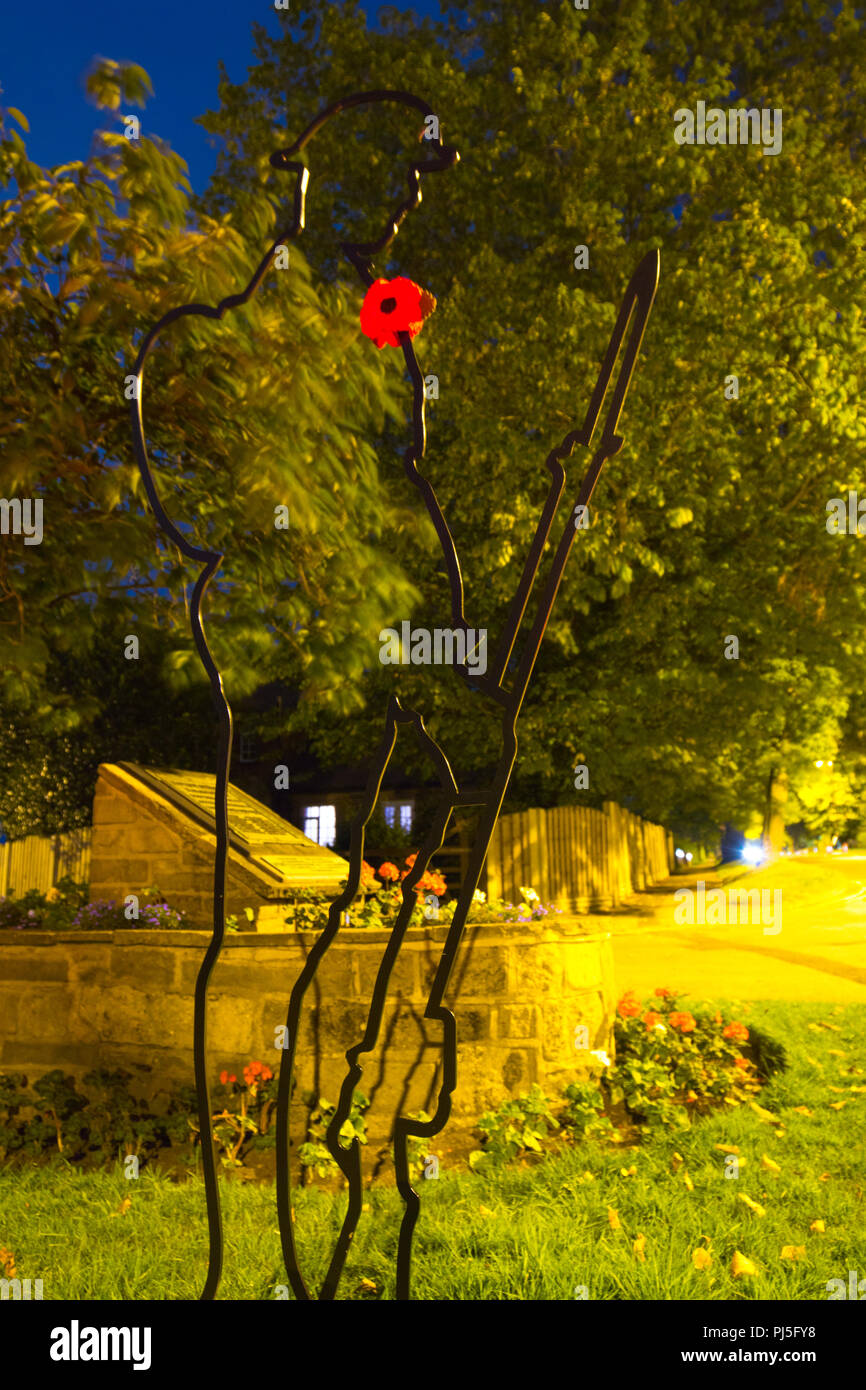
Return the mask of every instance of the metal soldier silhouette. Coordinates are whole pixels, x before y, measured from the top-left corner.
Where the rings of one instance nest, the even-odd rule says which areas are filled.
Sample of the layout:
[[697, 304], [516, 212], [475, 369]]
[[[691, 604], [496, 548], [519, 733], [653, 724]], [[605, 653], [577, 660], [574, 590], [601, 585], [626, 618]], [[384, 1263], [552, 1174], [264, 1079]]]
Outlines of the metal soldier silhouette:
[[[416, 900], [415, 888], [443, 841], [455, 809], [476, 806], [479, 825], [423, 1016], [442, 1025], [442, 1073], [435, 1112], [427, 1123], [398, 1116], [394, 1128], [394, 1162], [398, 1189], [405, 1204], [398, 1240], [396, 1270], [397, 1298], [409, 1298], [412, 1237], [421, 1204], [408, 1175], [407, 1140], [413, 1136], [433, 1138], [448, 1122], [456, 1079], [457, 1020], [443, 1002], [469, 910], [517, 755], [516, 725], [583, 508], [587, 506], [604, 463], [623, 447], [618, 424], [658, 284], [659, 252], [643, 257], [628, 286], [582, 426], [573, 430], [548, 454], [549, 489], [498, 646], [483, 675], [469, 663], [452, 667], [471, 701], [481, 700], [501, 721], [501, 755], [488, 788], [461, 792], [446, 754], [426, 729], [421, 714], [392, 695], [387, 706], [384, 737], [373, 760], [361, 810], [352, 826], [348, 883], [330, 907], [327, 922], [291, 992], [278, 1087], [277, 1118], [277, 1201], [281, 1238], [289, 1281], [297, 1299], [334, 1299], [362, 1208], [361, 1152], [357, 1138], [344, 1150], [338, 1139], [363, 1070], [359, 1059], [378, 1042], [388, 985]], [[347, 1071], [327, 1134], [327, 1148], [349, 1183], [348, 1207], [322, 1287], [313, 1295], [300, 1269], [294, 1235], [290, 1175], [290, 1104], [302, 1005], [319, 965], [359, 890], [366, 824], [372, 813], [402, 726], [412, 732], [437, 771], [440, 789], [430, 826], [402, 886], [403, 899], [379, 967], [363, 1037], [346, 1052]], [[160, 332], [179, 316], [196, 313], [220, 320], [227, 309], [244, 304], [258, 288], [278, 248], [302, 232], [309, 170], [295, 158], [331, 117], [355, 106], [397, 102], [422, 114], [430, 157], [412, 161], [407, 170], [408, 193], [376, 242], [339, 244], [369, 293], [376, 281], [372, 260], [393, 242], [406, 215], [421, 202], [420, 175], [450, 169], [460, 159], [456, 150], [443, 144], [437, 118], [427, 102], [407, 92], [380, 90], [347, 96], [325, 108], [292, 146], [271, 156], [272, 167], [295, 174], [293, 225], [276, 237], [244, 291], [211, 306], [192, 304], [168, 312], [144, 339], [134, 369], [139, 386], [131, 403], [133, 439], [145, 489], [159, 525], [184, 555], [204, 565], [194, 589], [190, 612], [194, 641], [210, 680], [220, 722], [215, 809], [217, 827], [213, 933], [196, 983], [194, 1031], [195, 1071], [210, 1239], [209, 1271], [201, 1298], [214, 1298], [221, 1273], [223, 1243], [208, 1081], [206, 1007], [208, 982], [223, 941], [228, 828], [226, 800], [231, 750], [231, 712], [201, 626], [201, 601], [224, 555], [192, 545], [165, 515], [151, 476], [142, 424], [143, 365]], [[449, 581], [452, 628], [467, 633], [462, 576], [457, 550], [432, 485], [419, 468], [426, 446], [424, 379], [411, 344], [421, 321], [400, 329], [397, 318], [390, 341], [401, 346], [413, 386], [413, 437], [403, 457], [406, 476], [423, 500], [438, 537]], [[599, 439], [571, 507], [520, 653], [512, 656], [566, 484], [565, 463], [576, 445], [590, 448], [620, 353], [622, 360]], [[397, 298], [382, 292], [375, 307], [380, 321], [397, 307]], [[435, 301], [423, 291], [421, 320]]]

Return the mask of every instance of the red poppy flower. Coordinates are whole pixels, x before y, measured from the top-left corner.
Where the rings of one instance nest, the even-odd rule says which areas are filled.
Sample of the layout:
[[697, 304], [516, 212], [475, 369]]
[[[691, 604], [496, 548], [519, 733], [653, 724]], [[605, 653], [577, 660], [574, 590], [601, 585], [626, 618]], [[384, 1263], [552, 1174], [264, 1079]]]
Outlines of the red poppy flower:
[[379, 877], [386, 881], [392, 881], [397, 879], [401, 876], [396, 865], [389, 861], [387, 861], [380, 865], [378, 871]]
[[399, 332], [408, 332], [412, 339], [419, 333], [425, 320], [437, 306], [435, 297], [406, 277], [397, 277], [390, 281], [381, 278], [376, 280], [367, 291], [360, 312], [360, 321], [363, 332], [374, 341], [379, 349], [385, 346], [400, 347]]

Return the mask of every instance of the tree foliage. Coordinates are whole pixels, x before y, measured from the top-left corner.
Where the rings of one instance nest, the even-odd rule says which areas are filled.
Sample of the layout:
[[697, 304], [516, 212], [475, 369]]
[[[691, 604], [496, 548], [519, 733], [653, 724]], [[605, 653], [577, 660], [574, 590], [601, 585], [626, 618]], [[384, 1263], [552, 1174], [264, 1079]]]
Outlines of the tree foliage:
[[[42, 502], [44, 535], [40, 545], [8, 533], [0, 544], [0, 687], [8, 737], [91, 736], [110, 759], [124, 722], [118, 710], [135, 686], [132, 664], [124, 659], [125, 636], [138, 634], [143, 659], [160, 658], [159, 680], [177, 691], [188, 685], [197, 708], [203, 678], [188, 630], [188, 592], [199, 573], [165, 544], [147, 507], [132, 452], [124, 385], [142, 336], [167, 310], [188, 301], [212, 302], [245, 286], [285, 214], [259, 189], [239, 201], [235, 221], [192, 214], [184, 161], [145, 130], [133, 141], [113, 129], [127, 101], [145, 101], [150, 82], [141, 69], [103, 61], [88, 80], [90, 96], [111, 110], [87, 160], [46, 171], [27, 158], [24, 115], [7, 108], [0, 124], [0, 182], [14, 192], [0, 208], [0, 370], [4, 406], [0, 430], [0, 484], [4, 497]], [[225, 550], [226, 560], [207, 600], [206, 628], [231, 699], [250, 692], [277, 671], [301, 689], [302, 698], [343, 710], [358, 706], [370, 629], [379, 627], [395, 595], [412, 604], [418, 593], [391, 545], [393, 536], [413, 532], [414, 519], [400, 499], [392, 503], [381, 483], [372, 441], [395, 410], [381, 362], [360, 334], [358, 289], [335, 283], [315, 287], [302, 252], [292, 247], [289, 271], [271, 270], [258, 296], [231, 318], [230, 333], [201, 318], [187, 318], [167, 329], [148, 364], [143, 402], [148, 443], [165, 509], [197, 539]], [[60, 667], [92, 667], [109, 620], [114, 634], [100, 656], [117, 667], [110, 704], [56, 679]], [[148, 725], [156, 761], [161, 743], [161, 710], [152, 705]], [[288, 530], [275, 525], [279, 507], [288, 508]]]
[[[628, 277], [646, 250], [661, 248], [661, 285], [622, 423], [627, 445], [606, 467], [586, 530], [575, 547], [521, 721], [516, 795], [545, 802], [570, 799], [574, 761], [589, 763], [591, 795], [615, 797], [648, 815], [686, 825], [750, 820], [761, 810], [772, 768], [785, 760], [793, 796], [818, 759], [839, 755], [852, 782], [863, 783], [859, 725], [864, 648], [864, 554], [858, 538], [827, 534], [826, 501], [856, 486], [855, 462], [866, 428], [859, 403], [863, 377], [862, 136], [866, 42], [862, 20], [848, 8], [646, 3], [588, 8], [519, 1], [468, 5], [433, 23], [383, 11], [384, 33], [368, 32], [359, 8], [311, 3], [277, 40], [257, 31], [257, 62], [243, 87], [222, 79], [219, 110], [203, 120], [224, 146], [205, 208], [226, 209], [239, 185], [255, 188], [263, 157], [337, 94], [387, 84], [419, 92], [434, 106], [462, 161], [430, 184], [381, 273], [406, 273], [439, 296], [439, 307], [416, 345], [423, 370], [440, 376], [440, 400], [430, 407], [429, 469], [465, 563], [468, 620], [499, 632], [546, 490], [545, 454], [583, 415]], [[337, 119], [312, 142], [308, 257], [323, 280], [335, 272], [335, 224], [361, 227], [401, 171], [394, 121], [354, 112]], [[701, 101], [783, 110], [783, 149], [774, 157], [759, 146], [680, 146], [673, 140], [674, 112]], [[456, 685], [409, 669], [403, 686], [481, 769], [496, 750], [496, 724], [475, 730], [455, 699]], [[357, 729], [325, 718], [313, 732], [323, 750], [336, 758], [357, 745]], [[420, 611], [444, 619], [447, 593], [441, 574], [427, 572]], [[577, 245], [589, 247], [589, 269], [574, 268]], [[739, 398], [726, 400], [726, 377], [738, 376]], [[370, 701], [369, 741], [382, 705]], [[739, 638], [738, 658], [725, 656], [731, 634]], [[574, 456], [575, 481], [588, 460]]]
[[[43, 708], [51, 653], [85, 643], [91, 596], [114, 595], [119, 620], [183, 631], [183, 568], [161, 546], [136, 486], [119, 387], [139, 330], [185, 298], [213, 301], [246, 280], [293, 191], [267, 161], [337, 95], [384, 85], [424, 95], [462, 156], [456, 168], [424, 179], [423, 199], [375, 270], [407, 275], [436, 294], [438, 306], [415, 345], [422, 372], [439, 376], [439, 399], [429, 403], [427, 464], [464, 564], [467, 621], [498, 638], [547, 489], [546, 453], [581, 421], [627, 281], [646, 251], [661, 248], [661, 284], [622, 422], [626, 446], [607, 466], [571, 558], [520, 723], [516, 800], [552, 803], [573, 799], [573, 764], [588, 763], [591, 798], [613, 797], [642, 813], [693, 830], [761, 817], [769, 781], [784, 767], [794, 810], [831, 817], [814, 785], [816, 761], [832, 759], [843, 783], [827, 804], [855, 804], [863, 779], [864, 554], [859, 537], [827, 533], [826, 502], [856, 488], [864, 353], [862, 163], [866, 36], [851, 8], [646, 3], [600, 7], [477, 0], [434, 21], [383, 10], [383, 32], [369, 31], [359, 7], [311, 0], [276, 39], [255, 27], [256, 61], [243, 85], [221, 78], [219, 109], [201, 120], [222, 145], [217, 173], [204, 198], [189, 199], [181, 161], [146, 134], [136, 146], [106, 131], [86, 164], [39, 171], [6, 116], [0, 173], [19, 185], [0, 222], [0, 362], [8, 402], [0, 443], [3, 488], [37, 491], [64, 521], [28, 552], [3, 539], [0, 607], [6, 698]], [[157, 354], [144, 415], [169, 512], [226, 548], [223, 588], [210, 597], [209, 628], [233, 695], [278, 677], [302, 691], [291, 721], [325, 760], [354, 762], [380, 741], [385, 693], [395, 688], [421, 710], [463, 772], [482, 776], [498, 752], [499, 720], [468, 705], [449, 673], [378, 665], [378, 630], [404, 621], [450, 627], [447, 585], [420, 502], [402, 474], [412, 400], [401, 357], [359, 338], [360, 283], [339, 255], [339, 238], [375, 236], [402, 195], [419, 122], [395, 106], [342, 113], [311, 141], [307, 228], [290, 261], [249, 308], [216, 325], [186, 319]], [[782, 109], [784, 147], [677, 145], [673, 113], [697, 104]], [[189, 646], [172, 657], [176, 680], [198, 678]], [[290, 532], [273, 533], [272, 506], [288, 502]], [[574, 498], [587, 457], [574, 454], [566, 498]], [[576, 246], [589, 247], [589, 269], [575, 268]]]

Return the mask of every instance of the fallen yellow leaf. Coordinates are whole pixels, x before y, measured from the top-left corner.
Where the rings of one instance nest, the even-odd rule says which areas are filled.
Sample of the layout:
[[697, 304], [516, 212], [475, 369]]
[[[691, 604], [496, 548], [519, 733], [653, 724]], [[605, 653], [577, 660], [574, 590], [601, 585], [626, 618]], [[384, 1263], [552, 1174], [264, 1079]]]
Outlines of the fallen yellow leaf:
[[684, 1162], [683, 1156], [677, 1152], [674, 1152], [671, 1159], [671, 1165], [674, 1172], [677, 1172], [679, 1168]]
[[595, 1175], [587, 1169], [582, 1175], [580, 1181], [584, 1182], [595, 1181]]
[[362, 1278], [359, 1282], [358, 1286], [361, 1291], [368, 1292], [376, 1292], [377, 1287], [374, 1281], [367, 1278]]
[[814, 1113], [804, 1105], [794, 1107], [794, 1112], [800, 1114], [807, 1116], [810, 1116]]
[[0, 1247], [0, 1263], [5, 1277], [12, 1279], [17, 1278], [17, 1272], [15, 1262], [15, 1257], [12, 1251], [5, 1248]]
[[844, 1088], [836, 1087], [828, 1084], [828, 1088], [831, 1092], [842, 1095], [845, 1094]]
[[646, 1235], [639, 1233], [637, 1237], [633, 1242], [633, 1252], [640, 1262], [645, 1262], [645, 1257]]
[[621, 1175], [625, 1177], [628, 1176], [632, 1176], [636, 1175], [637, 1171], [636, 1165], [632, 1165], [630, 1168], [621, 1168]]
[[831, 1178], [831, 1174], [826, 1172], [819, 1176], [819, 1181], [827, 1181]]
[[738, 1278], [744, 1276], [753, 1276], [759, 1273], [756, 1264], [736, 1249], [731, 1260], [730, 1271], [734, 1278]]
[[794, 1246], [790, 1245], [782, 1247], [780, 1259], [784, 1260], [793, 1261], [798, 1261], [805, 1258], [806, 1252], [804, 1246]]
[[829, 1108], [833, 1109], [837, 1111], [841, 1110], [849, 1102], [843, 1101], [829, 1103]]
[[828, 1055], [838, 1057], [844, 1057], [848, 1054], [844, 1051], [836, 1049], [828, 1049]]
[[697, 1248], [692, 1253], [692, 1262], [695, 1269], [700, 1270], [708, 1269], [712, 1263], [712, 1257], [708, 1250]]
[[124, 1214], [132, 1207], [131, 1198], [125, 1197], [121, 1202], [118, 1209], [119, 1214]]
[[837, 1025], [829, 1023], [828, 1022], [819, 1020], [818, 1025], [821, 1028], [832, 1031], [840, 1032], [841, 1028]]
[[485, 1205], [481, 1204], [479, 1207], [479, 1213], [484, 1217], [489, 1217], [494, 1215], [494, 1212], [486, 1207]]
[[687, 1170], [683, 1170], [683, 1177], [684, 1183], [688, 1191], [690, 1192], [694, 1190], [694, 1185], [692, 1180], [689, 1175]]
[[747, 1196], [742, 1194], [738, 1194], [738, 1200], [746, 1206], [758, 1217], [762, 1218], [766, 1215], [765, 1208]]
[[608, 1219], [611, 1229], [619, 1229], [621, 1225], [617, 1210], [610, 1207], [608, 1207]]
[[739, 1155], [740, 1151], [738, 1146], [721, 1143], [718, 1143], [714, 1145], [715, 1150], [725, 1153], [729, 1153]]
[[770, 1112], [760, 1106], [755, 1101], [749, 1100], [749, 1107], [762, 1121], [770, 1123], [778, 1123], [778, 1118]]
[[761, 1158], [761, 1167], [765, 1170], [776, 1173], [781, 1173], [781, 1167], [764, 1153]]
[[810, 1231], [817, 1233], [825, 1233], [825, 1223], [823, 1219], [817, 1219], [810, 1224]]

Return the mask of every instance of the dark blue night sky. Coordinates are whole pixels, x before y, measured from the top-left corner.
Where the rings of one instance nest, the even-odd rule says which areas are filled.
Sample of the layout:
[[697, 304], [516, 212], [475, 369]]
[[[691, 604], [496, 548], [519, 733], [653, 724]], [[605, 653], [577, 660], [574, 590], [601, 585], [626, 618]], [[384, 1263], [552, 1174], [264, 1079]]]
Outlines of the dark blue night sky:
[[[189, 163], [192, 186], [201, 192], [213, 169], [216, 155], [205, 132], [193, 122], [205, 110], [217, 107], [218, 62], [223, 60], [233, 82], [242, 82], [253, 59], [251, 27], [254, 20], [276, 35], [282, 26], [269, 0], [146, 0], [140, 4], [125, 4], [120, 0], [85, 0], [71, 5], [67, 0], [33, 0], [29, 3], [5, 5], [0, 42], [0, 103], [19, 109], [29, 119], [28, 155], [44, 167], [87, 157], [93, 132], [101, 124], [102, 114], [84, 99], [83, 77], [95, 56], [139, 63], [150, 75], [155, 93], [143, 113], [147, 129], [165, 139]], [[439, 0], [418, 0], [412, 4], [396, 4], [391, 7], [435, 17], [440, 14]], [[371, 27], [377, 27], [378, 2], [361, 3]], [[292, 0], [292, 11], [297, 15], [304, 0]]]

